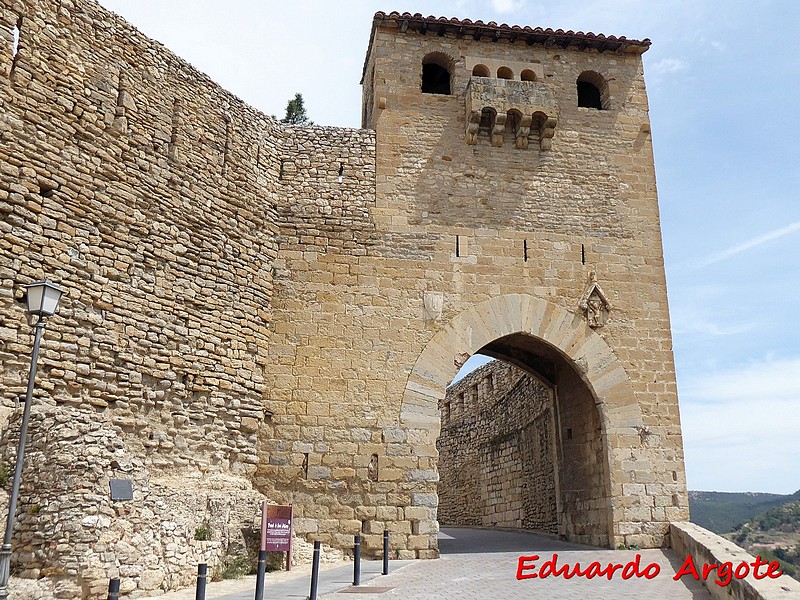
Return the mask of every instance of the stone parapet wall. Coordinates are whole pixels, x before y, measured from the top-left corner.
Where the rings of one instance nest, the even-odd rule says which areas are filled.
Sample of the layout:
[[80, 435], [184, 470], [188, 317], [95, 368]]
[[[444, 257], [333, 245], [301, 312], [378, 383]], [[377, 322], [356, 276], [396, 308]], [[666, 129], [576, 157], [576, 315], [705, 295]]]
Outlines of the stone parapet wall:
[[[671, 522], [670, 527], [670, 546], [683, 561], [690, 555], [701, 577], [703, 565], [731, 563], [733, 572], [743, 562], [751, 564], [757, 559], [732, 542], [690, 522]], [[715, 569], [703, 582], [715, 600], [800, 600], [800, 582], [784, 574], [776, 578], [755, 578], [750, 567], [748, 575], [742, 578], [733, 577], [727, 585], [717, 585], [714, 580], [721, 577]], [[768, 569], [762, 565], [759, 570], [759, 576], [764, 576]]]
[[277, 203], [281, 240], [281, 255], [290, 263], [296, 252], [337, 253], [362, 256], [373, 241], [375, 229], [370, 213], [375, 201], [375, 131], [319, 127], [288, 127], [282, 140], [278, 183]]
[[494, 360], [469, 374], [465, 378], [449, 387], [441, 405], [443, 425], [437, 444], [439, 455], [438, 469], [440, 478], [437, 488], [439, 498], [438, 519], [441, 526], [485, 526], [527, 529], [553, 535], [559, 533], [555, 485], [552, 410], [552, 392], [533, 377], [514, 367]]

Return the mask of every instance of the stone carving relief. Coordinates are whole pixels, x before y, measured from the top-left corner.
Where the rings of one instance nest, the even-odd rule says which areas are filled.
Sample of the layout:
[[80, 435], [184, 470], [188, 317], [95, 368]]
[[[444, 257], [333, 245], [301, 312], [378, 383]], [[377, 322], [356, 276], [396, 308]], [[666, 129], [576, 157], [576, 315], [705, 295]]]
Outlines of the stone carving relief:
[[426, 321], [434, 321], [441, 318], [443, 306], [443, 293], [439, 292], [424, 292], [423, 297], [424, 317]]
[[588, 326], [594, 329], [603, 327], [607, 322], [611, 308], [611, 304], [600, 286], [597, 282], [596, 272], [593, 268], [588, 275], [588, 283], [579, 303], [579, 307], [586, 317]]

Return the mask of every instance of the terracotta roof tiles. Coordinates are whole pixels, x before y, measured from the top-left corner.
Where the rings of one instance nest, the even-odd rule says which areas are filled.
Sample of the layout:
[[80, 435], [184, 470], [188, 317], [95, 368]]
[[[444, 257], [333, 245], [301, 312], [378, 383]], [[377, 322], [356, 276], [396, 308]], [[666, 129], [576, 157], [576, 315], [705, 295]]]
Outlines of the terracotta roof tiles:
[[498, 25], [495, 21], [485, 23], [481, 20], [462, 19], [430, 16], [426, 17], [419, 13], [412, 14], [407, 12], [400, 13], [396, 11], [388, 13], [377, 11], [373, 18], [373, 24], [361, 83], [363, 81], [376, 29], [380, 26], [394, 24], [402, 33], [410, 30], [426, 34], [430, 32], [440, 36], [449, 33], [461, 37], [471, 37], [476, 40], [483, 39], [494, 41], [505, 39], [512, 41], [521, 39], [530, 45], [538, 44], [547, 47], [573, 48], [578, 50], [593, 49], [600, 52], [635, 53], [640, 54], [646, 51], [652, 43], [649, 39], [639, 40], [587, 32], [557, 29], [503, 24]]
[[[430, 16], [426, 17], [419, 13], [412, 14], [407, 12], [401, 13], [394, 11], [389, 14], [379, 11], [374, 14], [373, 23], [375, 24], [393, 21], [401, 24], [406, 21], [408, 29], [418, 30], [422, 29], [427, 25], [442, 24], [451, 26], [450, 31], [464, 36], [490, 32], [504, 34], [509, 32], [527, 34], [533, 38], [526, 40], [532, 43], [543, 42], [547, 40], [538, 40], [536, 36], [552, 36], [563, 38], [552, 43], [566, 47], [592, 41], [607, 42], [607, 47], [596, 49], [603, 50], [619, 50], [619, 46], [625, 46], [624, 51], [629, 49], [638, 53], [644, 52], [651, 45], [651, 41], [647, 38], [643, 40], [629, 39], [624, 36], [618, 37], [579, 31], [556, 29], [503, 24], [498, 24], [494, 21], [485, 23], [481, 20], [473, 21], [469, 19], [462, 19]], [[464, 31], [465, 27], [475, 31]]]

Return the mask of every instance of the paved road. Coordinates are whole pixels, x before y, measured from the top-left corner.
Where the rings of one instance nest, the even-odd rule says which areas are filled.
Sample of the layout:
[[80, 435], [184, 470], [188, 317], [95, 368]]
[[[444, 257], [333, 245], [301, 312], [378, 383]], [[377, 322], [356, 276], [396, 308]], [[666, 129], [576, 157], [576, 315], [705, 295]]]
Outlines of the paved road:
[[[362, 561], [362, 587], [352, 589], [352, 563], [321, 572], [318, 600], [424, 600], [443, 599], [474, 600], [586, 599], [599, 600], [710, 600], [711, 596], [700, 583], [691, 578], [673, 582], [672, 577], [680, 567], [683, 559], [670, 550], [616, 551], [556, 541], [532, 534], [473, 529], [447, 528], [440, 533], [440, 549], [443, 556], [438, 560], [390, 561], [390, 576], [380, 576], [381, 561]], [[571, 571], [576, 562], [584, 569], [593, 561], [599, 561], [604, 568], [609, 562], [625, 564], [639, 554], [641, 569], [652, 562], [658, 565], [661, 572], [651, 579], [633, 577], [623, 581], [618, 570], [610, 582], [603, 576], [590, 579], [577, 576], [567, 580], [561, 577], [534, 578], [518, 580], [516, 576], [520, 556], [538, 555], [537, 567], [557, 554], [558, 565], [569, 565]], [[310, 580], [307, 569], [303, 566], [295, 578], [289, 573], [281, 573], [278, 581], [268, 582], [265, 588], [264, 600], [292, 599], [304, 600], [309, 596]], [[237, 582], [236, 592], [223, 584], [209, 584], [207, 600], [253, 600], [254, 582]], [[175, 593], [174, 600], [194, 599], [193, 591]], [[169, 593], [161, 599], [173, 598]], [[525, 574], [536, 572], [526, 569]]]
[[[576, 599], [609, 600], [629, 599], [644, 600], [708, 600], [712, 597], [701, 584], [693, 579], [675, 582], [672, 578], [683, 560], [670, 550], [619, 551], [602, 549], [561, 542], [530, 534], [468, 529], [443, 529], [440, 541], [441, 559], [415, 562], [384, 577], [376, 578], [364, 587], [392, 588], [381, 593], [360, 593], [354, 597], [364, 600], [420, 600], [457, 598], [461, 600]], [[587, 579], [576, 576], [568, 580], [554, 577], [517, 580], [516, 576], [519, 556], [540, 555], [537, 565], [552, 557], [556, 552], [559, 565], [581, 563], [582, 569], [592, 561], [599, 561], [604, 567], [608, 562], [625, 563], [640, 555], [642, 570], [649, 562], [658, 564], [661, 572], [652, 579], [635, 578], [622, 581], [619, 570], [610, 582], [605, 578]], [[344, 590], [319, 596], [321, 600], [346, 600], [350, 594]]]

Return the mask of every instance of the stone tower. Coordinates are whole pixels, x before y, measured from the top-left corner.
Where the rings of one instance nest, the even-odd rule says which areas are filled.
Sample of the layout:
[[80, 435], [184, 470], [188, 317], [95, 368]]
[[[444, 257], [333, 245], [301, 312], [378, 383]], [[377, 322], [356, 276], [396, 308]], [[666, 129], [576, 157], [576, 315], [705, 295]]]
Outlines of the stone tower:
[[[571, 540], [610, 546], [621, 544], [663, 545], [668, 521], [687, 518], [687, 501], [648, 110], [641, 58], [651, 42], [580, 33], [515, 27], [397, 13], [376, 15], [363, 74], [363, 125], [376, 131], [376, 204], [372, 214], [382, 238], [381, 256], [397, 264], [398, 273], [413, 277], [402, 294], [389, 304], [394, 311], [404, 303], [419, 305], [416, 321], [408, 329], [410, 353], [398, 367], [395, 394], [403, 387], [398, 422], [414, 439], [432, 443], [439, 432], [439, 415], [435, 410], [445, 386], [466, 357], [477, 350], [522, 367], [550, 387], [559, 533]], [[403, 460], [415, 461], [418, 450], [412, 446]]]

